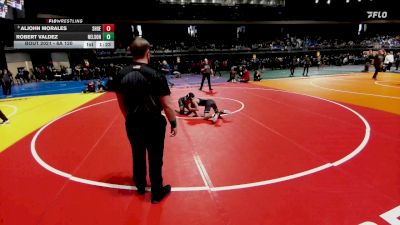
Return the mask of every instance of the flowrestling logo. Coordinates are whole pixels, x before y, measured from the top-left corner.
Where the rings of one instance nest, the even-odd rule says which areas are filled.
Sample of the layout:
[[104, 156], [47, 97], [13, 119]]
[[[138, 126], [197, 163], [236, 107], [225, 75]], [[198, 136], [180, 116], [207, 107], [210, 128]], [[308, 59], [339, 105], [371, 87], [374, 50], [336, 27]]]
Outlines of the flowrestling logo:
[[380, 19], [384, 19], [388, 17], [388, 15], [387, 11], [367, 11], [368, 18], [372, 18], [373, 19], [377, 18]]

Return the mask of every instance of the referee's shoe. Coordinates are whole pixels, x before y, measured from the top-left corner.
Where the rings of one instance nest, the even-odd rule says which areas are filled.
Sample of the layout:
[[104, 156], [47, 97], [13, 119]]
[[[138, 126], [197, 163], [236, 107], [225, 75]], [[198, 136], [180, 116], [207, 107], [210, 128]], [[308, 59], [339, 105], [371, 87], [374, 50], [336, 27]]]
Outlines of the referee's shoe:
[[159, 192], [152, 193], [152, 197], [151, 201], [153, 204], [157, 204], [158, 203], [168, 195], [171, 191], [171, 186], [169, 185], [165, 185], [165, 186], [161, 188]]

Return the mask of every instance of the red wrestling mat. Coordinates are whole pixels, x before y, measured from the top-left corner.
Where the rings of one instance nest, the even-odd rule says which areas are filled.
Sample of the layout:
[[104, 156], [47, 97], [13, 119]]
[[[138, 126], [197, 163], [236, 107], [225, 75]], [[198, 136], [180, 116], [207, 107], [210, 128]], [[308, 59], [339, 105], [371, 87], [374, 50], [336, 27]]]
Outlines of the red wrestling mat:
[[[347, 105], [312, 97], [272, 89], [258, 88], [249, 84], [245, 85], [217, 87], [212, 93], [181, 89], [172, 89], [174, 101], [192, 91], [199, 97], [211, 98], [215, 100], [219, 108], [231, 110], [233, 114], [225, 116], [215, 124], [198, 118], [185, 117], [178, 120], [178, 135], [172, 138], [167, 135], [164, 162], [164, 181], [172, 185], [174, 192], [159, 205], [151, 205], [150, 194], [139, 196], [132, 190], [131, 173], [132, 163], [129, 143], [125, 135], [124, 123], [113, 94], [104, 95], [73, 112], [62, 117], [23, 139], [0, 155], [0, 224], [14, 225], [95, 224], [131, 225], [146, 224], [208, 224], [291, 224], [307, 225], [332, 224], [360, 224], [369, 221], [379, 224], [388, 224], [390, 220], [399, 222], [400, 201], [399, 132], [400, 118], [396, 115], [352, 105]], [[385, 219], [379, 216], [386, 212]]]

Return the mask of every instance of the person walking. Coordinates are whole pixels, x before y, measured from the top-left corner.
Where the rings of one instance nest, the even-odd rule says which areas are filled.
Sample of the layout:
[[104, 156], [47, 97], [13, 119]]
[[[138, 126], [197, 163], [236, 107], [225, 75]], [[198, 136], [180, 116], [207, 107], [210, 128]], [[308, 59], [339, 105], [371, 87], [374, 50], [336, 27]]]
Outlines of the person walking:
[[379, 72], [381, 72], [383, 67], [384, 54], [383, 50], [379, 50], [377, 55], [375, 55], [373, 62], [373, 63], [375, 70], [374, 74], [373, 75], [372, 79], [376, 80]]

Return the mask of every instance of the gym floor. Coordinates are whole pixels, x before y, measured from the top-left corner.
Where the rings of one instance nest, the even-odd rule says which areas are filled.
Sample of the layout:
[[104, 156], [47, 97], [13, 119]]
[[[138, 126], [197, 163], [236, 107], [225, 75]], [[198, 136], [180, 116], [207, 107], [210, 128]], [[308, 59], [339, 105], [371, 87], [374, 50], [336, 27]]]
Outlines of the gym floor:
[[287, 71], [274, 72], [287, 78], [269, 77], [271, 73], [264, 73], [262, 82], [238, 83], [226, 83], [226, 77], [213, 77], [213, 92], [198, 90], [199, 77], [173, 80], [178, 84], [171, 89], [174, 101], [192, 91], [198, 97], [213, 98], [219, 107], [233, 112], [215, 123], [197, 118], [181, 116], [178, 121], [178, 136], [172, 137], [166, 136], [164, 163], [164, 182], [173, 186], [173, 192], [157, 206], [150, 203], [150, 193], [140, 197], [134, 190], [132, 179], [132, 163], [130, 146], [125, 134], [124, 121], [117, 104], [114, 93], [93, 94], [69, 93], [35, 96], [14, 90], [15, 97], [0, 100], [0, 108], [10, 119], [10, 123], [0, 125], [0, 225], [46, 225], [63, 224], [107, 225], [176, 224], [221, 225], [263, 224], [318, 225], [399, 224], [400, 206], [400, 75], [395, 73], [380, 73], [377, 80], [371, 80], [372, 74], [332, 68], [322, 73], [313, 68], [309, 77], [288, 78]]

